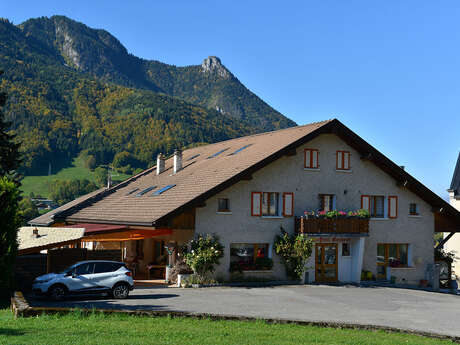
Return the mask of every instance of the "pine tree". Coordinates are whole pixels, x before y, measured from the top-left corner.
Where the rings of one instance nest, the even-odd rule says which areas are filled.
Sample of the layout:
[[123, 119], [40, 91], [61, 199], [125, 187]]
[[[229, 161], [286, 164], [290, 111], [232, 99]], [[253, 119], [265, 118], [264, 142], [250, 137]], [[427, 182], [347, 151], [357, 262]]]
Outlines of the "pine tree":
[[[14, 140], [16, 136], [7, 132], [11, 124], [10, 122], [5, 121], [3, 112], [0, 108], [0, 176], [9, 176], [14, 178], [18, 183], [18, 177], [16, 171], [18, 169], [21, 162], [19, 150], [20, 144], [15, 142]], [[0, 107], [4, 106], [7, 98], [6, 93], [0, 91]], [[0, 71], [0, 76], [4, 72]]]

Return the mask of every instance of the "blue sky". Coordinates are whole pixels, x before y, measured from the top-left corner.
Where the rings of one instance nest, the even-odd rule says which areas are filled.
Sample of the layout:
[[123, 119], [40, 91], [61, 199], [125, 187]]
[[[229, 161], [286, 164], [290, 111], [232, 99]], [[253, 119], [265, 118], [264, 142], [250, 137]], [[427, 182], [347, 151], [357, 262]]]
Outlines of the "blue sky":
[[365, 1], [322, 0], [314, 1], [179, 1], [54, 1], [0, 1], [0, 15], [18, 24], [29, 18], [57, 14], [65, 15], [95, 28], [104, 28], [118, 38], [133, 55], [181, 66], [201, 63], [206, 56], [215, 55], [250, 89], [276, 109], [300, 124], [336, 117], [398, 164], [406, 166], [406, 170], [445, 199], [460, 148], [460, 1]]

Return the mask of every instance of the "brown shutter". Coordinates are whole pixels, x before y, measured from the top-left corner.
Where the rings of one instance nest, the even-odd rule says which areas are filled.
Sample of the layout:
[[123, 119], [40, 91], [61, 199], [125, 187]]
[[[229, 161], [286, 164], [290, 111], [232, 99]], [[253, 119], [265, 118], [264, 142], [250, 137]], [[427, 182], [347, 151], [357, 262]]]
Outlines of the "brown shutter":
[[389, 196], [388, 199], [388, 217], [392, 219], [393, 219], [397, 218], [398, 214], [398, 197], [396, 196]]
[[364, 209], [370, 212], [370, 196], [368, 195], [362, 195], [361, 198], [361, 209]]
[[252, 192], [251, 195], [251, 216], [261, 216], [262, 204], [262, 192]]
[[287, 193], [283, 193], [283, 216], [285, 217], [289, 217], [293, 216], [294, 212], [294, 193], [290, 192], [285, 192]]

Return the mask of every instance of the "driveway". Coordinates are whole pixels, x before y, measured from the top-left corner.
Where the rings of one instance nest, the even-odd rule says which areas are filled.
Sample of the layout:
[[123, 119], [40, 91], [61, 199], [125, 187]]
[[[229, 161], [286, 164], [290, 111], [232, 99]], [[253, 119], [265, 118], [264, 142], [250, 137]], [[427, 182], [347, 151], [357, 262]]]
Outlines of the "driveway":
[[225, 287], [190, 289], [151, 287], [137, 287], [126, 300], [117, 300], [97, 298], [74, 298], [60, 303], [28, 298], [31, 306], [49, 306], [136, 310], [159, 310], [266, 318], [312, 321], [328, 321], [386, 326], [456, 336], [460, 336], [460, 324], [458, 320], [460, 313], [460, 296], [405, 289], [371, 287], [304, 285], [306, 286], [287, 286], [256, 288], [245, 288]]

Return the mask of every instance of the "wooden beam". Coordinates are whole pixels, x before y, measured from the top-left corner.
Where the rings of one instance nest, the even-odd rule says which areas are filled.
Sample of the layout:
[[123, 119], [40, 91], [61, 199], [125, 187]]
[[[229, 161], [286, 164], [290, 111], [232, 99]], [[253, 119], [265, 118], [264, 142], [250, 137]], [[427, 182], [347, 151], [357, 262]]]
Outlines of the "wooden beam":
[[442, 249], [444, 245], [455, 233], [456, 232], [452, 232], [440, 242], [438, 244], [436, 247], [436, 249]]
[[253, 179], [252, 174], [249, 174], [244, 176], [240, 179], [243, 180], [248, 181]]
[[359, 158], [362, 160], [370, 160], [368, 161], [372, 160], [373, 156], [371, 153], [367, 153], [363, 155]]
[[290, 149], [285, 152], [285, 156], [295, 156], [296, 154], [297, 153], [295, 148], [292, 148]]
[[408, 183], [408, 181], [406, 180], [402, 181], [397, 181], [396, 184], [398, 187], [407, 187]]

